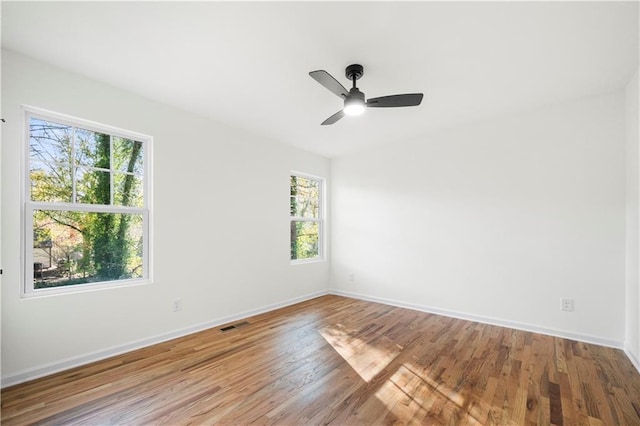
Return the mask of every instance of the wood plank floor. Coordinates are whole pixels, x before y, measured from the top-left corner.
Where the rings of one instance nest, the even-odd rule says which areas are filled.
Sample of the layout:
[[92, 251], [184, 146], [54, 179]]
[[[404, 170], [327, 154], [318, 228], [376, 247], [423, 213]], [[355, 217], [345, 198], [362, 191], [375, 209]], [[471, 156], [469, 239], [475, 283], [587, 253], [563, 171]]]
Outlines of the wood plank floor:
[[335, 296], [325, 296], [247, 319], [249, 324], [224, 332], [212, 329], [2, 390], [2, 425], [58, 424], [306, 424], [552, 425], [640, 425], [640, 375], [620, 350]]

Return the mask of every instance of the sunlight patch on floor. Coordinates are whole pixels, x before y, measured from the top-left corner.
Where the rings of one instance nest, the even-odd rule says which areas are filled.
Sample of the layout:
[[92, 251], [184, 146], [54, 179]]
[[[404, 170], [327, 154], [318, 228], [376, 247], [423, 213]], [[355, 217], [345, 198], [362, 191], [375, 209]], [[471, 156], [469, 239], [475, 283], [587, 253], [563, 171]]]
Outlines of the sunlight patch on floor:
[[319, 332], [322, 336], [336, 351], [358, 374], [364, 381], [369, 382], [377, 375], [394, 359], [398, 356], [402, 348], [388, 339], [381, 339], [375, 342], [375, 346], [359, 338], [354, 336], [339, 325], [335, 327], [328, 327]]
[[474, 406], [467, 410], [465, 398], [458, 393], [435, 381], [425, 374], [420, 374], [421, 368], [417, 368], [408, 362], [399, 367], [392, 377], [379, 388], [375, 395], [378, 400], [385, 405], [395, 418], [402, 422], [408, 422], [413, 419], [423, 419], [432, 408], [434, 404], [439, 403], [444, 408], [448, 404], [452, 404], [457, 408], [462, 410], [466, 416], [467, 424], [482, 425], [478, 419], [482, 417], [482, 413], [479, 407]]
[[[480, 405], [433, 378], [422, 367], [408, 363], [403, 363], [388, 380], [384, 381], [375, 392], [375, 397], [371, 401], [376, 400], [383, 404], [395, 420], [406, 423], [424, 418], [428, 415], [438, 417], [456, 415], [463, 416], [466, 424], [480, 425], [487, 414]], [[369, 341], [365, 341], [363, 336], [356, 337], [355, 333], [345, 329], [341, 324], [321, 329], [320, 334], [363, 380], [369, 383], [377, 376], [399, 355], [403, 348], [389, 339], [384, 337]]]

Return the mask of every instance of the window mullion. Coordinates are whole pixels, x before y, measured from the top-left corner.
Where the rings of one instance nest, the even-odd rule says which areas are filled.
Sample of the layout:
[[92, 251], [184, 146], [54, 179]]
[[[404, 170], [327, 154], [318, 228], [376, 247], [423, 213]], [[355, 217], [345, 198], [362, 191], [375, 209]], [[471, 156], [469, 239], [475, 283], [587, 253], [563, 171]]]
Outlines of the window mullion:
[[109, 139], [110, 141], [110, 165], [109, 169], [110, 181], [110, 203], [111, 205], [115, 204], [114, 201], [114, 183], [113, 162], [113, 135], [110, 135]]
[[318, 218], [314, 218], [302, 217], [292, 216], [291, 219], [291, 221], [305, 222], [322, 222], [322, 219]]
[[47, 210], [68, 211], [89, 212], [104, 213], [141, 214], [147, 210], [143, 207], [116, 206], [99, 204], [64, 203], [49, 203], [45, 202], [27, 201], [27, 206], [36, 210]]
[[72, 197], [71, 202], [74, 203], [77, 201], [77, 196], [76, 175], [77, 171], [76, 152], [76, 144], [77, 130], [74, 126], [72, 131], [71, 152], [71, 162], [70, 166], [72, 187]]
[[[30, 128], [28, 124], [23, 130], [23, 136], [26, 142], [26, 148], [23, 152], [22, 163], [24, 166], [23, 171], [23, 175], [25, 184], [23, 190], [23, 200], [26, 201], [31, 200], [32, 185], [31, 176], [31, 137]], [[31, 114], [27, 112], [25, 118], [26, 123], [30, 123], [31, 119]]]

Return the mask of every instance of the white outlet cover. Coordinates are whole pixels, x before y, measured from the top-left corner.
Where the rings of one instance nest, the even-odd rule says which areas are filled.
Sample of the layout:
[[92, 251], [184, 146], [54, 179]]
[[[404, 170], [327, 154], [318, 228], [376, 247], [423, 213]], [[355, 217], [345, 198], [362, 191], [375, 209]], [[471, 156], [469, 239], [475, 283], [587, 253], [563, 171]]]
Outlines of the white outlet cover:
[[561, 301], [561, 310], [566, 311], [570, 312], [574, 311], [574, 300], [569, 298], [562, 298]]
[[174, 312], [181, 311], [182, 309], [182, 299], [177, 299], [173, 301], [173, 310]]

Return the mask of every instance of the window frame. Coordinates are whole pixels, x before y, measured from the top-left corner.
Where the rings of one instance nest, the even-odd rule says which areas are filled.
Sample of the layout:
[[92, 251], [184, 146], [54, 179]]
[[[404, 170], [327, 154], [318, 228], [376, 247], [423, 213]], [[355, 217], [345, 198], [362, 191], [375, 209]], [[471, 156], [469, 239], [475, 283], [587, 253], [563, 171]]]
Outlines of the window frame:
[[318, 176], [296, 171], [290, 171], [289, 176], [289, 200], [291, 200], [291, 178], [293, 176], [316, 181], [318, 182], [318, 218], [313, 218], [293, 216], [289, 212], [289, 229], [291, 229], [291, 223], [303, 221], [306, 222], [314, 222], [318, 223], [318, 254], [316, 257], [303, 259], [291, 259], [291, 237], [289, 237], [289, 258], [292, 265], [323, 262], [326, 260], [326, 238], [325, 234], [326, 222], [326, 202], [325, 191], [326, 179]]
[[[21, 262], [21, 270], [24, 275], [21, 280], [21, 297], [25, 298], [76, 293], [111, 288], [126, 287], [151, 283], [153, 274], [152, 237], [152, 157], [153, 136], [126, 130], [84, 119], [22, 104], [21, 108], [23, 153], [21, 163]], [[143, 143], [142, 156], [143, 165], [142, 182], [143, 205], [139, 207], [114, 205], [114, 191], [111, 187], [111, 201], [110, 205], [77, 203], [72, 198], [71, 202], [54, 202], [32, 201], [31, 196], [31, 180], [30, 171], [31, 167], [30, 144], [31, 135], [30, 122], [32, 117], [39, 119], [108, 135], [112, 138], [118, 137]], [[124, 214], [138, 214], [142, 216], [143, 245], [142, 250], [142, 276], [138, 278], [84, 283], [39, 289], [35, 288], [34, 278], [33, 215], [35, 210], [48, 210]], [[114, 173], [113, 165], [108, 172]]]

